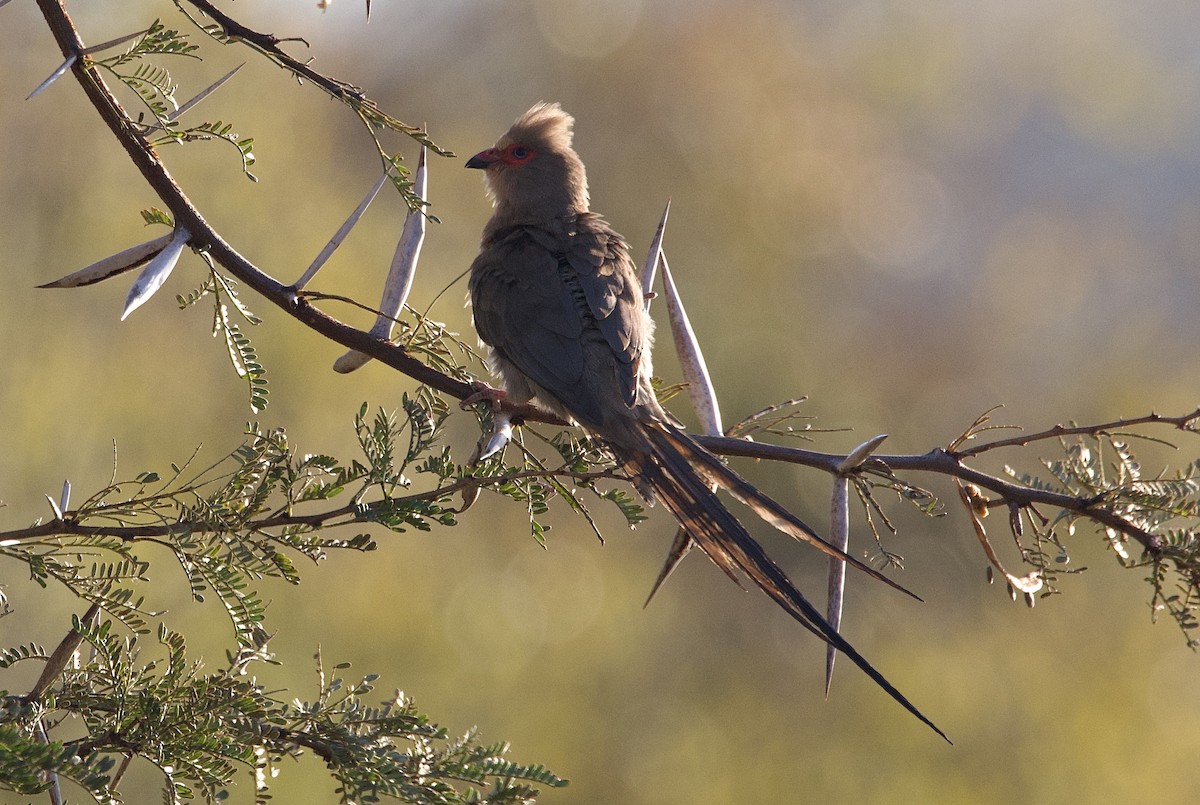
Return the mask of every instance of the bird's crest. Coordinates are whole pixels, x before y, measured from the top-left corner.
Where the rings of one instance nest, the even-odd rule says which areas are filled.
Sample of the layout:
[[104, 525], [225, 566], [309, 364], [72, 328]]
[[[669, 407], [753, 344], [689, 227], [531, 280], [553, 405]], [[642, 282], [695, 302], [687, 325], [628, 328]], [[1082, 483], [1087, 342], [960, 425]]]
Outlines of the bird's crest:
[[548, 151], [561, 152], [571, 148], [574, 118], [563, 110], [558, 103], [539, 102], [518, 118], [506, 134], [504, 140]]

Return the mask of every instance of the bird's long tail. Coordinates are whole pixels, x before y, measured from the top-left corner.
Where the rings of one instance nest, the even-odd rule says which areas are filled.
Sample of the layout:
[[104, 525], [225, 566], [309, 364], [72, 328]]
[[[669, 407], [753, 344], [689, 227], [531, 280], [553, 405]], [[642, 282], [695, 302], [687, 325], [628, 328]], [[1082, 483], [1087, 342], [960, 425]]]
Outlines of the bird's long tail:
[[645, 430], [653, 449], [651, 453], [628, 451], [619, 458], [640, 481], [647, 483], [709, 558], [740, 586], [739, 573], [749, 578], [800, 624], [846, 656], [903, 707], [949, 742], [949, 738], [902, 694], [826, 621], [718, 498], [708, 484], [716, 484], [753, 509], [759, 516], [787, 533], [818, 544], [826, 552], [838, 557], [906, 592], [908, 591], [827, 543], [795, 517], [760, 492], [668, 422], [649, 423]]

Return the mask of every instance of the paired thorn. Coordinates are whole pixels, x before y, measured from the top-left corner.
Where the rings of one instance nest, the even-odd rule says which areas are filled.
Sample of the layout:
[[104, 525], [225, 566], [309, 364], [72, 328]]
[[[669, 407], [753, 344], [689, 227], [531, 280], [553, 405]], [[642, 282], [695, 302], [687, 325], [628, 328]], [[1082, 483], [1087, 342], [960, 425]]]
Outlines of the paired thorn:
[[141, 272], [131, 287], [126, 299], [120, 318], [123, 321], [135, 310], [147, 301], [159, 290], [176, 265], [191, 235], [185, 227], [179, 226], [175, 230], [172, 238], [165, 248], [157, 254]]
[[880, 434], [864, 442], [855, 448], [838, 465], [836, 470], [840, 473], [846, 473], [861, 466], [888, 436], [888, 434]]
[[39, 94], [69, 70], [75, 63], [78, 59], [78, 54], [71, 54], [56, 70], [33, 90], [26, 98], [27, 101], [32, 99]]
[[[383, 288], [378, 316], [370, 331], [373, 336], [384, 340], [388, 339], [410, 293], [427, 228], [427, 217], [423, 210], [410, 209], [405, 220], [400, 238]], [[414, 179], [413, 192], [423, 202], [428, 202], [427, 149], [422, 146]], [[333, 367], [338, 373], [347, 373], [356, 370], [369, 361], [370, 357], [358, 351], [350, 350], [338, 358]]]
[[297, 293], [302, 290], [311, 281], [365, 213], [367, 209], [389, 178], [391, 171], [390, 166], [370, 190], [343, 224], [337, 231], [303, 274], [295, 281], [291, 287]]
[[57, 521], [63, 521], [65, 518], [65, 512], [69, 511], [71, 487], [69, 480], [64, 480], [63, 487], [58, 501], [56, 501], [48, 495], [45, 496], [54, 514]]
[[193, 108], [226, 83], [246, 64], [242, 63], [198, 93], [192, 98], [178, 107], [163, 119], [167, 122], [174, 121]]
[[[848, 502], [849, 480], [847, 473], [861, 466], [886, 438], [889, 434], [880, 434], [864, 442], [855, 448], [838, 464], [832, 491], [830, 542], [844, 554], [848, 553], [849, 537], [849, 507]], [[834, 631], [840, 633], [846, 578], [846, 563], [838, 557], [830, 555], [827, 586], [827, 620]], [[827, 644], [825, 676], [825, 695], [828, 699], [838, 649], [832, 644]]]
[[477, 443], [467, 463], [472, 467], [503, 450], [512, 439], [513, 431], [512, 415], [501, 407], [500, 402], [508, 397], [506, 391], [492, 387], [481, 381], [475, 380], [470, 385], [475, 390], [460, 401], [460, 408], [465, 410], [481, 402], [487, 403], [492, 410], [493, 416], [492, 428], [485, 441], [481, 438]]
[[481, 451], [476, 461], [483, 461], [503, 450], [511, 440], [513, 433], [513, 425], [511, 417], [507, 412], [499, 411], [494, 415], [492, 430], [485, 445]]
[[[662, 268], [663, 286], [671, 329], [690, 401], [699, 421], [702, 430], [706, 435], [719, 436], [724, 433], [719, 405], [702, 351], [683, 304], [669, 267], [662, 244], [671, 203], [668, 199], [653, 238], [642, 274], [642, 286], [645, 308], [649, 310], [651, 300], [657, 297], [651, 288], [658, 268]], [[671, 547], [644, 605], [648, 605], [660, 588], [696, 544], [693, 539], [682, 526], [677, 532]]]
[[676, 532], [672, 545], [656, 579], [642, 607], [647, 608], [661, 587], [677, 568], [684, 558], [695, 546], [695, 542], [685, 528], [679, 527]]
[[[74, 66], [80, 57], [110, 48], [141, 36], [147, 33], [149, 29], [146, 29], [122, 36], [96, 45], [90, 46], [68, 56], [60, 66], [46, 79], [40, 84], [27, 96], [26, 100], [32, 99], [43, 91]], [[0, 6], [4, 5], [9, 0], [0, 0]]]
[[101, 260], [57, 280], [37, 286], [39, 288], [61, 288], [85, 286], [99, 282], [142, 265], [164, 249], [172, 240], [174, 232], [129, 248]]
[[653, 283], [662, 251], [662, 246], [664, 234], [671, 203], [670, 199], [668, 199], [651, 244], [647, 258], [643, 266], [642, 277], [642, 287], [645, 309], [648, 313], [650, 306], [650, 302], [655, 296], [652, 290]]
[[54, 514], [56, 521], [61, 521], [65, 518], [63, 516], [63, 511], [57, 502], [49, 495], [44, 495]]
[[687, 384], [687, 392], [705, 435], [722, 436], [721, 415], [714, 387], [700, 346], [675, 284], [664, 252], [660, 252], [660, 261], [663, 271], [663, 283], [672, 333], [684, 378]]
[[[849, 544], [849, 510], [848, 501], [849, 479], [845, 474], [838, 474], [834, 479], [831, 503], [831, 516], [830, 543], [843, 552], [847, 552]], [[826, 620], [834, 631], [840, 634], [846, 578], [846, 563], [837, 557], [831, 556], [828, 560], [827, 605]], [[828, 700], [837, 652], [837, 648], [831, 643], [827, 643], [825, 674], [825, 696]]]

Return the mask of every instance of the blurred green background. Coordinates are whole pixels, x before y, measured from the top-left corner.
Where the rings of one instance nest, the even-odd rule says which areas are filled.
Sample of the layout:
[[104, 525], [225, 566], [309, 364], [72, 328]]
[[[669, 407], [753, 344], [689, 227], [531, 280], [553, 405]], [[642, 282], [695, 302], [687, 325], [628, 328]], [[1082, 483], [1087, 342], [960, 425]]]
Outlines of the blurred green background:
[[[488, 210], [477, 173], [461, 169], [465, 157], [488, 145], [534, 100], [558, 100], [578, 118], [576, 144], [590, 171], [593, 202], [643, 255], [666, 198], [674, 199], [665, 246], [706, 353], [727, 421], [799, 394], [818, 427], [854, 430], [816, 435], [816, 448], [841, 451], [884, 431], [889, 452], [921, 452], [948, 442], [985, 409], [1003, 402], [999, 420], [1032, 427], [1190, 409], [1197, 401], [1200, 282], [1200, 6], [1185, 0], [1143, 2], [700, 2], [693, 0], [378, 3], [365, 26], [361, 1], [342, 0], [321, 14], [314, 1], [223, 4], [249, 26], [308, 40], [316, 69], [362, 86], [384, 107], [460, 155], [431, 163], [432, 226], [411, 302], [422, 307], [469, 264]], [[984, 582], [985, 560], [962, 514], [926, 521], [893, 507], [903, 531], [890, 545], [908, 559], [902, 581], [927, 599], [924, 606], [852, 576], [844, 628], [849, 638], [958, 743], [947, 748], [843, 660], [829, 702], [820, 695], [824, 648], [757, 594], [743, 594], [700, 557], [691, 557], [646, 611], [641, 606], [674, 531], [662, 511], [631, 533], [604, 511], [609, 540], [602, 548], [578, 519], [557, 517], [545, 551], [532, 541], [520, 510], [485, 496], [456, 530], [379, 535], [375, 555], [334, 555], [296, 587], [263, 584], [282, 668], [266, 677], [304, 697], [315, 691], [312, 652], [382, 675], [380, 699], [399, 686], [454, 733], [479, 724], [484, 739], [511, 739], [514, 759], [543, 763], [573, 782], [545, 803], [899, 802], [918, 803], [1196, 802], [1200, 797], [1197, 660], [1172, 622], [1152, 625], [1141, 571], [1120, 572], [1097, 536], [1082, 530], [1072, 539], [1074, 565], [1092, 568], [1031, 611]], [[120, 324], [126, 279], [71, 292], [33, 288], [147, 237], [137, 210], [157, 203], [69, 77], [27, 103], [24, 98], [60, 61], [32, 1], [0, 8], [0, 492], [2, 529], [41, 517], [66, 476], [85, 495], [118, 476], [233, 449], [251, 412], [203, 306], [180, 313], [171, 299], [201, 284], [203, 263], [187, 255], [160, 295]], [[204, 44], [205, 63], [169, 62], [186, 98], [244, 59], [246, 70], [194, 113], [256, 138], [258, 185], [241, 178], [235, 151], [218, 143], [165, 151], [166, 162], [204, 213], [239, 250], [284, 282], [300, 274], [380, 171], [369, 140], [347, 110], [241, 50]], [[272, 383], [264, 425], [285, 427], [300, 450], [353, 457], [351, 419], [361, 401], [393, 408], [412, 382], [378, 365], [341, 377], [328, 368], [342, 351], [249, 296], [266, 323], [251, 333]], [[312, 287], [374, 302], [403, 214], [395, 195], [382, 197]], [[80, 604], [0, 566], [15, 615], [0, 621], [0, 640], [56, 642]], [[191, 604], [165, 556], [150, 600], [215, 663], [230, 634], [216, 606]], [[145, 26], [156, 16], [187, 29], [169, 2], [73, 3], [85, 40], [96, 43]], [[824, 520], [830, 481], [821, 473], [743, 463], [737, 466], [812, 522]], [[276, 802], [334, 802], [334, 785], [310, 757], [279, 779]], [[775, 557], [819, 601], [825, 561], [759, 529]], [[439, 300], [432, 315], [470, 334], [462, 282]], [[132, 777], [129, 802], [157, 800], [155, 777]], [[679, 378], [665, 338], [655, 366], [668, 382]], [[1036, 450], [981, 463], [1033, 465]], [[452, 440], [464, 456], [474, 436], [463, 421]], [[367, 315], [332, 305], [332, 313], [367, 326]], [[953, 488], [938, 479], [921, 479], [948, 500]], [[869, 538], [861, 519], [851, 535], [860, 547]], [[1194, 439], [1172, 461], [1196, 455]]]

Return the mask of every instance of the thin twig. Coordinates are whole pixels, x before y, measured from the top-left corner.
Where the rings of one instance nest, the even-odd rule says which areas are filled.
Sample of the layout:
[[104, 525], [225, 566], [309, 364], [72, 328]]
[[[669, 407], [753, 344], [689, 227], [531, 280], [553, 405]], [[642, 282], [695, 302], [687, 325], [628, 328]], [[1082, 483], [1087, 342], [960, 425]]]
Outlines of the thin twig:
[[[610, 470], [588, 472], [542, 469], [519, 471], [493, 476], [467, 476], [452, 483], [422, 492], [363, 505], [351, 503], [329, 510], [307, 514], [298, 514], [280, 511], [262, 518], [247, 521], [240, 527], [255, 532], [291, 526], [327, 527], [377, 521], [372, 512], [381, 507], [420, 501], [434, 501], [466, 489], [490, 486], [518, 480], [538, 478], [551, 480], [562, 478], [579, 481], [624, 480], [622, 476]], [[10, 546], [22, 541], [51, 537], [77, 536], [84, 537], [108, 536], [126, 541], [149, 540], [183, 534], [199, 534], [226, 531], [219, 525], [195, 521], [163, 522], [152, 525], [86, 525], [77, 521], [81, 514], [77, 511], [71, 519], [53, 521], [0, 533], [0, 546]], [[128, 502], [138, 504], [147, 498]], [[343, 517], [348, 519], [343, 522], [334, 522]], [[163, 498], [171, 495], [164, 494], [154, 497]]]
[[1133, 426], [1148, 424], [1164, 424], [1171, 425], [1181, 430], [1192, 430], [1200, 419], [1200, 407], [1188, 414], [1173, 417], [1161, 415], [1155, 412], [1140, 417], [1119, 419], [1095, 425], [1071, 426], [1056, 425], [1049, 429], [1039, 432], [1019, 435], [981, 444], [966, 450], [956, 450], [955, 454], [961, 458], [973, 457], [988, 451], [1008, 446], [1027, 446], [1031, 442], [1074, 435], [1096, 435]]

